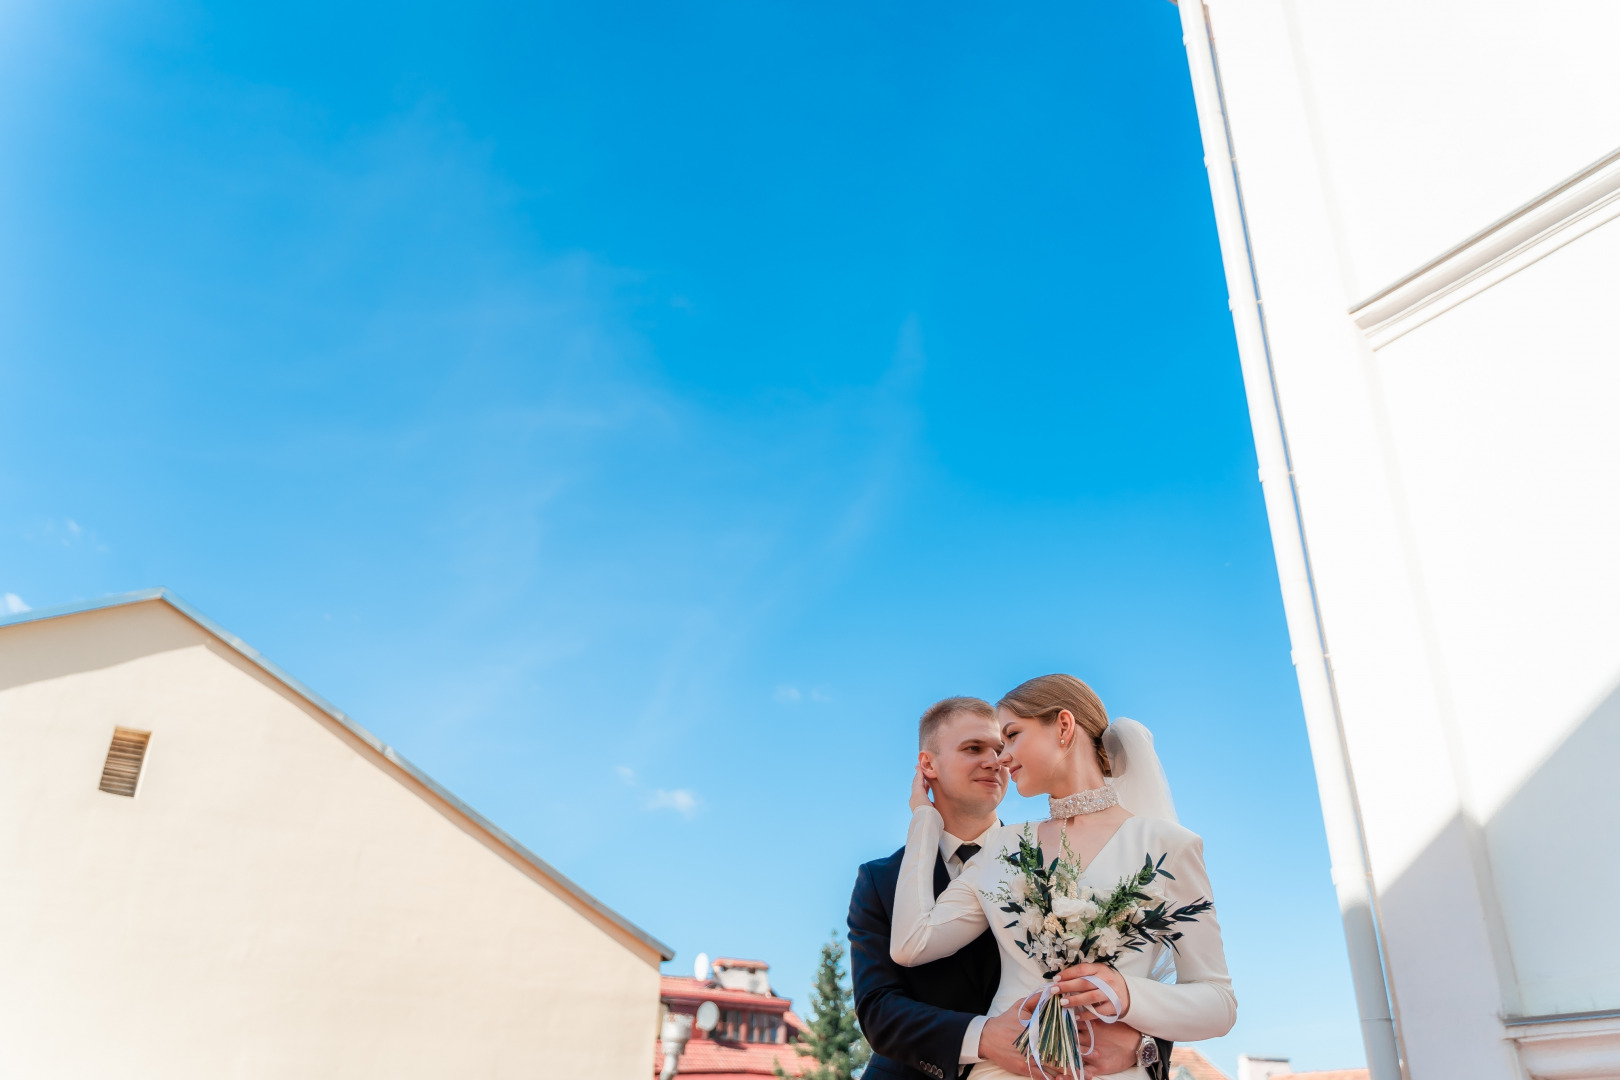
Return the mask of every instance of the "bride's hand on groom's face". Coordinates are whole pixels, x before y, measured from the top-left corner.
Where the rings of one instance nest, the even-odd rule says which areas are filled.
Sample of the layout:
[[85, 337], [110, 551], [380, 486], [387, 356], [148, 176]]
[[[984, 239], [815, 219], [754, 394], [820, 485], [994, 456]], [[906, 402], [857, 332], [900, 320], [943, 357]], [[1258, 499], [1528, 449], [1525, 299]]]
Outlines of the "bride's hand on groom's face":
[[929, 783], [923, 772], [922, 767], [920, 763], [915, 769], [912, 783], [910, 799], [910, 808], [914, 811], [925, 805], [932, 805], [929, 796]]
[[1058, 975], [1057, 990], [1064, 995], [1063, 1004], [1083, 1014], [1087, 1006], [1103, 1017], [1116, 1015], [1114, 1004], [1103, 991], [1084, 978], [1090, 976], [1105, 982], [1113, 991], [1118, 1000], [1118, 1015], [1123, 1016], [1129, 1011], [1130, 1003], [1129, 990], [1124, 978], [1117, 970], [1105, 964], [1083, 963], [1065, 969]]

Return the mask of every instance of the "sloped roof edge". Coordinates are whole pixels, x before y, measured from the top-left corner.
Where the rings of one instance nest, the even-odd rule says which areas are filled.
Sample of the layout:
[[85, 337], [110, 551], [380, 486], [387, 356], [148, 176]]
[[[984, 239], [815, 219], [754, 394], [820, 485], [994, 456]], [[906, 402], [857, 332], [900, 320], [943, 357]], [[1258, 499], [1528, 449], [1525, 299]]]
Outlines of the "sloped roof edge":
[[352, 734], [494, 840], [567, 893], [579, 906], [595, 913], [634, 939], [657, 952], [663, 960], [674, 959], [674, 950], [612, 910], [434, 780], [387, 744], [238, 637], [164, 587], [104, 596], [93, 600], [0, 616], [0, 628], [87, 612], [161, 600], [225, 644]]

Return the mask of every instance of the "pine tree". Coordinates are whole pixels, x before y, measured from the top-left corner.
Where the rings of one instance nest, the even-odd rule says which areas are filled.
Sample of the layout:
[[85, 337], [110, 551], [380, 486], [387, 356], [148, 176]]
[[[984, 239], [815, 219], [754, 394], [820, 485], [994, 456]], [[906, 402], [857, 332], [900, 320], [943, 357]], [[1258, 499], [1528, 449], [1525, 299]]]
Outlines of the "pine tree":
[[[811, 996], [812, 1015], [806, 1031], [796, 1046], [798, 1054], [813, 1058], [818, 1063], [803, 1074], [802, 1080], [851, 1080], [867, 1061], [871, 1052], [860, 1030], [854, 1008], [852, 991], [844, 986], [842, 964], [844, 950], [834, 932], [830, 941], [822, 947]], [[775, 1067], [776, 1077], [788, 1077], [779, 1063]]]

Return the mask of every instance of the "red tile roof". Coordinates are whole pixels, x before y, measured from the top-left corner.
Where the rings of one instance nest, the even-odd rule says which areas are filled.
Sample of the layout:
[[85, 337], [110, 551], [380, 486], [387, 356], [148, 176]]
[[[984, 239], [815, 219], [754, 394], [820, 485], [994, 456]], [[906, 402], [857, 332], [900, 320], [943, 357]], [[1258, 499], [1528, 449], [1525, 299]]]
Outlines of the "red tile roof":
[[[689, 1080], [708, 1080], [721, 1077], [736, 1080], [740, 1075], [773, 1076], [777, 1062], [790, 1076], [799, 1076], [814, 1064], [814, 1059], [798, 1054], [792, 1043], [725, 1043], [704, 1039], [693, 1039], [679, 1057], [677, 1077]], [[663, 1065], [663, 1053], [660, 1047], [655, 1050], [653, 1076], [659, 1075]]]
[[691, 977], [660, 975], [660, 997], [667, 1002], [685, 1004], [699, 1004], [704, 1001], [714, 1001], [717, 1006], [744, 1008], [755, 1011], [771, 1013], [783, 1013], [789, 1009], [791, 999], [739, 990], [725, 989]]
[[[1178, 1046], [1173, 1049], [1171, 1059], [1172, 1069], [1171, 1080], [1180, 1080], [1176, 1075], [1176, 1069], [1185, 1068], [1192, 1080], [1229, 1080], [1226, 1076], [1198, 1052], [1186, 1047]], [[1368, 1069], [1350, 1069], [1278, 1074], [1273, 1076], [1271, 1080], [1370, 1080]]]
[[1171, 1080], [1181, 1080], [1177, 1072], [1183, 1068], [1192, 1080], [1229, 1080], [1225, 1075], [1198, 1052], [1183, 1046], [1177, 1046], [1172, 1049], [1171, 1060]]

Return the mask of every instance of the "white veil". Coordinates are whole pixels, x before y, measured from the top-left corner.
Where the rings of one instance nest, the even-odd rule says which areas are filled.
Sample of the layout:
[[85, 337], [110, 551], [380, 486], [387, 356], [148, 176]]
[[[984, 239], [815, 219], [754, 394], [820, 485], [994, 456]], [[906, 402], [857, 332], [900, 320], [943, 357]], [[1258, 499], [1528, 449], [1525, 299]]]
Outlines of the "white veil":
[[1114, 720], [1103, 733], [1103, 744], [1110, 760], [1113, 777], [1106, 779], [1118, 795], [1122, 805], [1134, 815], [1179, 823], [1167, 779], [1154, 748], [1153, 736], [1145, 726], [1133, 720], [1121, 717]]

